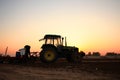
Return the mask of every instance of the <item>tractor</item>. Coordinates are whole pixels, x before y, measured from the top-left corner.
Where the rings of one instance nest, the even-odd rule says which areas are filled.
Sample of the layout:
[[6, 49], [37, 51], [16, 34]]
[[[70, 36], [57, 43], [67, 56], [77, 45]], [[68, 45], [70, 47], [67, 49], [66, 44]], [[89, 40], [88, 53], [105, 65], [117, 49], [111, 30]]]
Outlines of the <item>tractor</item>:
[[45, 37], [41, 39], [38, 41], [43, 41], [44, 39], [45, 43], [42, 45], [41, 49], [42, 48], [41, 52], [40, 53], [40, 58], [41, 62], [46, 63], [50, 63], [54, 62], [59, 58], [67, 58], [65, 59], [69, 62], [81, 62], [83, 57], [85, 56], [85, 54], [82, 50], [80, 53], [77, 47], [67, 46], [66, 36], [65, 39], [65, 45], [63, 44], [64, 42], [64, 38], [59, 35], [54, 35], [48, 34], [44, 36]]

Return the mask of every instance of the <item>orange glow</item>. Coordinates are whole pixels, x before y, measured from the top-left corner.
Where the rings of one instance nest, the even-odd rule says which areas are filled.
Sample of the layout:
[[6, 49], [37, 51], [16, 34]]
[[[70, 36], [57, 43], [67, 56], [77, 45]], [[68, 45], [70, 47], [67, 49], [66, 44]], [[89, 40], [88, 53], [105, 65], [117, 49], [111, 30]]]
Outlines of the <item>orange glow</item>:
[[21, 48], [23, 48], [26, 44], [31, 46], [31, 51], [40, 51], [40, 48], [43, 43], [38, 41], [40, 39], [46, 34], [55, 34], [62, 35], [64, 38], [66, 35], [67, 39], [68, 45], [73, 46], [77, 46], [81, 50], [87, 52], [99, 51], [103, 55], [107, 52], [115, 52], [120, 53], [120, 20], [119, 16], [120, 16], [119, 12], [120, 12], [119, 8], [120, 6], [116, 0], [110, 1], [104, 0], [106, 1], [90, 1], [88, 0], [88, 2], [82, 0], [82, 1], [77, 0], [69, 1], [69, 2], [65, 0], [63, 1], [55, 1], [55, 3], [53, 3], [48, 0], [48, 3], [39, 0], [34, 2], [34, 0], [32, 1], [16, 1], [9, 3], [9, 1], [6, 1], [0, 2], [4, 4], [0, 6], [1, 13], [0, 16], [2, 20], [0, 20], [0, 28], [1, 26], [0, 33], [0, 53], [5, 53], [5, 49], [8, 45], [8, 54], [13, 55], [15, 55], [15, 52]]

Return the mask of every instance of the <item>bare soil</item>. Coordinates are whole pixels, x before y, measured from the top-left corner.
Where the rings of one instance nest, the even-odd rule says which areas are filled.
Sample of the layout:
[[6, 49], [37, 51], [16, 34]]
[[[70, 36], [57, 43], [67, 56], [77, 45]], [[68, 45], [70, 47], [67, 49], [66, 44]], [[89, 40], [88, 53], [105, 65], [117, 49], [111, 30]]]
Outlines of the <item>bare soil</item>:
[[36, 63], [17, 64], [0, 64], [0, 80], [120, 80], [120, 62], [90, 62], [76, 63], [60, 62], [59, 61], [54, 63], [48, 64], [44, 64], [40, 62]]

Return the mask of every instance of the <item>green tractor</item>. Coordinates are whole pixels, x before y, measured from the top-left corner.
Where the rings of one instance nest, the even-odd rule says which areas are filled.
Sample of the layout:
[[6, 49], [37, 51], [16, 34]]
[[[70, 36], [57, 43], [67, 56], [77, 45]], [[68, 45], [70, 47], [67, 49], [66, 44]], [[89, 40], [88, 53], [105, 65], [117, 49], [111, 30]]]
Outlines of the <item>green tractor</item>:
[[45, 41], [45, 45], [44, 43], [41, 48], [42, 48], [42, 51], [40, 53], [40, 60], [45, 63], [49, 63], [54, 62], [59, 58], [66, 58], [68, 62], [81, 62], [83, 57], [85, 56], [85, 54], [82, 50], [80, 53], [77, 47], [75, 47], [67, 46], [66, 37], [65, 40], [65, 45], [64, 47], [63, 42], [64, 38], [59, 35], [45, 35], [44, 38], [39, 40], [40, 41], [44, 40]]

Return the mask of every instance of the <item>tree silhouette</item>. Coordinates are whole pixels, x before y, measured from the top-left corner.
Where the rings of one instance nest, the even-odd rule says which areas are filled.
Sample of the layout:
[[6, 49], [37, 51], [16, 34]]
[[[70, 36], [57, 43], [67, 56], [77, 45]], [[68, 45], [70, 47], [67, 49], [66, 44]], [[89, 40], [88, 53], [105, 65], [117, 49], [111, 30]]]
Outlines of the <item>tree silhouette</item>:
[[93, 52], [93, 54], [91, 55], [96, 56], [100, 56], [100, 53], [98, 52]]

